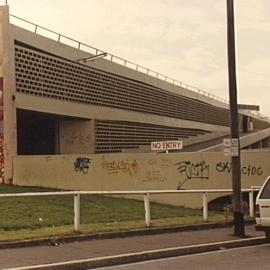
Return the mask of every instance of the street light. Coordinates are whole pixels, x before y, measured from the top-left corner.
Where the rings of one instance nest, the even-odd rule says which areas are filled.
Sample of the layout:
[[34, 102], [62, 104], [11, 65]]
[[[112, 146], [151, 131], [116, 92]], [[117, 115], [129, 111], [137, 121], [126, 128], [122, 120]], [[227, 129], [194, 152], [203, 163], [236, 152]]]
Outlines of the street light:
[[228, 53], [228, 64], [229, 86], [230, 105], [231, 125], [231, 138], [238, 142], [238, 150], [236, 154], [231, 156], [232, 162], [232, 174], [233, 196], [234, 222], [234, 233], [236, 236], [245, 237], [245, 230], [243, 210], [242, 204], [241, 181], [241, 164], [240, 155], [239, 132], [238, 114], [237, 95], [236, 68], [235, 65], [235, 44], [234, 21], [234, 0], [227, 0], [227, 31]]

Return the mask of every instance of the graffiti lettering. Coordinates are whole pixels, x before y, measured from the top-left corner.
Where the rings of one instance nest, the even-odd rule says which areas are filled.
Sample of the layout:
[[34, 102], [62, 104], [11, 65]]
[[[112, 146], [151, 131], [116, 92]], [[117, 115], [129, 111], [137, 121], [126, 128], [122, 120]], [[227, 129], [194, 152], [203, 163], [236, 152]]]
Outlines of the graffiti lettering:
[[230, 173], [232, 169], [232, 167], [231, 163], [227, 162], [221, 162], [216, 165], [216, 170], [219, 172], [225, 172]]
[[184, 174], [185, 176], [185, 180], [194, 179], [209, 179], [209, 170], [210, 166], [205, 163], [205, 161], [200, 162], [192, 163], [189, 161], [184, 161], [182, 162], [177, 163], [174, 165], [177, 165], [177, 169], [180, 173], [181, 175]]
[[171, 167], [173, 165], [173, 161], [172, 160], [165, 157], [161, 156], [161, 165], [159, 166], [164, 167]]
[[261, 167], [256, 167], [249, 165], [246, 167], [242, 167], [242, 174], [245, 175], [249, 175], [247, 176], [251, 175], [253, 176], [255, 175], [259, 175], [259, 176], [263, 174], [263, 171]]
[[207, 162], [203, 161], [194, 163], [192, 163], [189, 161], [183, 161], [175, 164], [177, 167], [178, 172], [185, 177], [183, 181], [179, 182], [178, 187], [176, 188], [181, 189], [184, 184], [189, 180], [194, 179], [201, 179], [201, 180], [205, 179], [209, 179], [209, 172], [210, 166], [205, 163]]
[[84, 157], [78, 157], [74, 163], [74, 170], [77, 172], [81, 172], [85, 174], [87, 174], [89, 170], [91, 162], [91, 159]]
[[146, 173], [146, 177], [145, 178], [142, 182], [164, 182], [166, 179], [166, 177], [161, 175], [160, 171], [151, 171], [153, 170], [149, 171]]
[[138, 164], [136, 160], [131, 161], [127, 160], [117, 161], [107, 162], [106, 163], [105, 158], [102, 163], [102, 167], [108, 171], [110, 175], [111, 174], [116, 174], [120, 172], [125, 173], [127, 173], [131, 175], [135, 175], [137, 172], [139, 168]]
[[90, 136], [89, 134], [85, 134], [73, 132], [66, 132], [65, 134], [61, 136], [62, 139], [66, 141], [66, 143], [71, 145], [79, 143], [79, 144], [86, 145], [89, 141]]
[[[257, 176], [259, 176], [263, 174], [263, 169], [260, 167], [253, 166], [249, 164], [250, 165], [244, 166], [242, 167], [241, 171], [242, 175], [251, 176], [259, 175]], [[216, 165], [216, 169], [218, 172], [225, 173], [230, 173], [232, 170], [232, 164], [228, 162], [221, 162], [217, 164]]]

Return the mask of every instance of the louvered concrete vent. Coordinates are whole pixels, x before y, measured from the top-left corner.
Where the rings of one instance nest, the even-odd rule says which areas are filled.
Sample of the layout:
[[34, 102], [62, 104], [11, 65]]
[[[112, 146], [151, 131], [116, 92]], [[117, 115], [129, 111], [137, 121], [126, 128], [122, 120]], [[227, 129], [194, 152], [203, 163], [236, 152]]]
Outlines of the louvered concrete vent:
[[229, 126], [229, 111], [200, 101], [172, 93], [149, 85], [104, 72], [93, 68], [84, 66], [34, 49], [25, 47], [17, 44], [15, 48], [16, 78], [16, 91], [21, 93], [72, 102], [82, 103], [123, 109], [159, 115], [211, 124], [225, 126]]

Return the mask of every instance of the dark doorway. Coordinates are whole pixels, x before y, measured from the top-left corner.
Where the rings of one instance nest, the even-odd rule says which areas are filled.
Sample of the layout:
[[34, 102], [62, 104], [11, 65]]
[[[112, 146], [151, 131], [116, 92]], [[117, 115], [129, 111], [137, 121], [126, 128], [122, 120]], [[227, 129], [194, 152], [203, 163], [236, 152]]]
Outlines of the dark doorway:
[[246, 133], [248, 132], [248, 116], [243, 115], [243, 119], [242, 117], [243, 121], [242, 119], [243, 127], [243, 132]]
[[17, 110], [17, 132], [18, 154], [21, 155], [39, 155], [56, 154], [56, 135], [57, 119], [54, 117], [47, 114], [24, 110]]

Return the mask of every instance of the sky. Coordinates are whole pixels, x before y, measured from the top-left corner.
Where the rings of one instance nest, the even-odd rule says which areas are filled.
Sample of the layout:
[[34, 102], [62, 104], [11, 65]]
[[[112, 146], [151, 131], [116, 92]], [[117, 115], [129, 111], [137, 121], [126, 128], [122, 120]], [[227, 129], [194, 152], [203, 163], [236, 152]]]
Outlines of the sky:
[[[146, 67], [175, 79], [194, 86], [228, 100], [227, 35], [226, 0], [79, 0], [75, 1], [67, 0], [7, 0], [10, 7], [10, 13], [60, 33]], [[262, 114], [270, 116], [270, 108], [268, 99], [270, 95], [270, 0], [235, 0], [236, 53], [238, 90], [238, 103], [260, 105]]]

